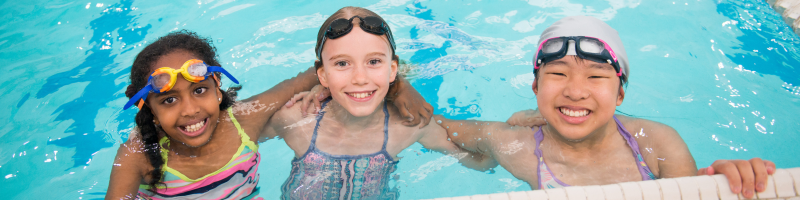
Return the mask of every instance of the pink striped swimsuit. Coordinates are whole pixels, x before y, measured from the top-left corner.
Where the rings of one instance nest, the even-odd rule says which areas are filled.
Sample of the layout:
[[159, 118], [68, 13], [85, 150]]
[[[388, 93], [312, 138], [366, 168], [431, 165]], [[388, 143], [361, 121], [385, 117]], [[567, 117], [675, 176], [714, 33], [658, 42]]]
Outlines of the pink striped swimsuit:
[[149, 185], [140, 185], [139, 192], [136, 199], [246, 199], [253, 199], [258, 193], [259, 189], [257, 186], [259, 180], [259, 176], [257, 171], [260, 160], [260, 155], [258, 152], [258, 145], [251, 141], [249, 137], [242, 129], [229, 108], [228, 112], [232, 121], [236, 127], [241, 138], [242, 142], [237, 151], [231, 159], [226, 165], [214, 172], [206, 175], [197, 179], [191, 179], [187, 177], [180, 172], [167, 166], [168, 150], [162, 146], [169, 141], [167, 137], [162, 138], [160, 142], [161, 147], [161, 155], [166, 163], [162, 166], [164, 185], [157, 186], [156, 193], [150, 191]]

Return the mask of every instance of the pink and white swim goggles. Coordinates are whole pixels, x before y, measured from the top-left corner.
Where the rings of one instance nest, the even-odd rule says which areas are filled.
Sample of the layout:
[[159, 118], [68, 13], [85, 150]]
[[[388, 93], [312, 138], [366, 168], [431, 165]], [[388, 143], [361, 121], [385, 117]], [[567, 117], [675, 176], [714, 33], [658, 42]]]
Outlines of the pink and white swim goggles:
[[568, 36], [563, 37], [555, 37], [547, 39], [541, 42], [539, 46], [537, 56], [534, 60], [534, 71], [539, 69], [545, 63], [562, 58], [568, 54], [569, 41], [572, 40], [575, 44], [575, 54], [582, 59], [586, 59], [601, 63], [607, 63], [612, 65], [616, 71], [618, 76], [622, 76], [622, 72], [616, 55], [614, 52], [606, 42], [597, 38], [585, 36]]

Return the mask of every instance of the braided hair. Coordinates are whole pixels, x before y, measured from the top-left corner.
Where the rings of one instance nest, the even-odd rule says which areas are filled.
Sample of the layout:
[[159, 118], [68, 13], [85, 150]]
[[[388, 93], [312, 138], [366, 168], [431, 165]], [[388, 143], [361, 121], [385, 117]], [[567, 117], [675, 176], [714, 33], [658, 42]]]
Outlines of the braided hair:
[[[130, 78], [131, 83], [127, 88], [125, 95], [130, 98], [147, 85], [147, 80], [152, 71], [151, 69], [158, 59], [167, 54], [180, 50], [184, 50], [192, 53], [210, 66], [220, 66], [219, 62], [216, 57], [216, 49], [213, 45], [211, 39], [198, 36], [196, 33], [186, 30], [169, 33], [169, 34], [160, 38], [154, 42], [146, 46], [136, 57], [132, 65]], [[165, 163], [164, 159], [160, 156], [161, 149], [158, 135], [160, 130], [155, 126], [152, 109], [145, 103], [135, 116], [135, 122], [138, 129], [138, 137], [142, 139], [143, 147], [147, 159], [154, 169], [148, 173], [152, 177], [148, 183], [151, 191], [156, 192], [156, 185], [161, 185], [163, 176], [162, 171], [162, 167]], [[224, 110], [232, 106], [236, 97], [236, 91], [242, 87], [233, 87], [226, 91], [222, 91], [222, 101], [218, 109]], [[218, 73], [217, 77], [222, 78]]]

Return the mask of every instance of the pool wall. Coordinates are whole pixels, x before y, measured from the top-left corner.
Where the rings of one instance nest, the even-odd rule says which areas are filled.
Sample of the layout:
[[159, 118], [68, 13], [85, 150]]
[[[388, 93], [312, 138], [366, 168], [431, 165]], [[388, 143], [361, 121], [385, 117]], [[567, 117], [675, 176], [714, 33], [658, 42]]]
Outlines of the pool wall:
[[796, 34], [800, 35], [800, 20], [797, 19], [800, 18], [800, 0], [765, 0], [775, 11], [781, 15], [783, 19], [793, 30]]
[[[661, 199], [670, 200], [674, 199], [693, 200], [728, 200], [747, 199], [738, 194], [732, 193], [726, 177], [721, 174], [710, 176], [697, 176], [622, 183], [599, 186], [577, 186], [551, 189], [481, 195], [446, 198], [438, 198], [434, 200], [511, 200], [534, 199], [565, 200], [593, 200], [614, 199], [637, 200], [656, 200]], [[777, 169], [775, 173], [769, 177], [765, 192], [756, 193], [756, 199], [800, 199], [800, 168], [791, 168], [789, 169]]]

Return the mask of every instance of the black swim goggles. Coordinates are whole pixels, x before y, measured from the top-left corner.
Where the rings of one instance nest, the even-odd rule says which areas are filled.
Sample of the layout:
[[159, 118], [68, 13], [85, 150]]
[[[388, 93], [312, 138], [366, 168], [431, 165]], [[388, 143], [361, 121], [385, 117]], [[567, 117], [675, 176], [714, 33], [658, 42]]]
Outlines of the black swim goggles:
[[571, 36], [567, 37], [557, 37], [546, 39], [540, 43], [537, 56], [534, 60], [534, 70], [538, 70], [543, 65], [548, 62], [562, 58], [568, 54], [569, 42], [571, 40], [575, 42], [575, 52], [578, 57], [600, 63], [607, 63], [612, 65], [616, 71], [618, 76], [622, 75], [619, 62], [616, 55], [609, 45], [604, 41], [598, 38], [583, 36]]
[[342, 18], [334, 20], [330, 25], [323, 35], [319, 46], [316, 52], [317, 58], [321, 60], [321, 53], [324, 44], [327, 38], [331, 39], [335, 39], [343, 36], [347, 34], [351, 31], [353, 27], [352, 20], [355, 18], [359, 18], [360, 20], [359, 24], [362, 30], [369, 33], [377, 35], [386, 35], [390, 43], [393, 53], [394, 55], [395, 47], [395, 43], [390, 29], [387, 23], [380, 18], [374, 16], [362, 17], [358, 16], [354, 16], [349, 19]]

